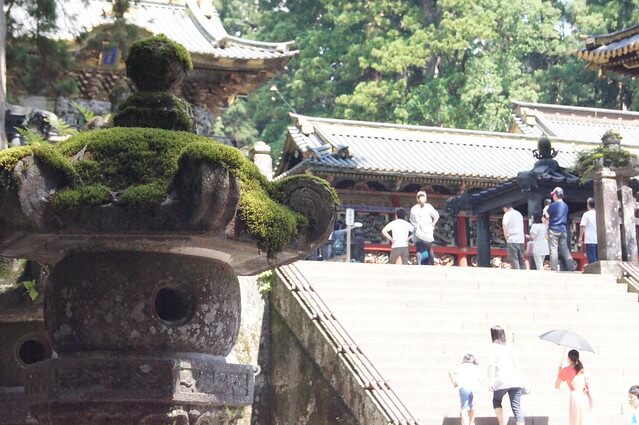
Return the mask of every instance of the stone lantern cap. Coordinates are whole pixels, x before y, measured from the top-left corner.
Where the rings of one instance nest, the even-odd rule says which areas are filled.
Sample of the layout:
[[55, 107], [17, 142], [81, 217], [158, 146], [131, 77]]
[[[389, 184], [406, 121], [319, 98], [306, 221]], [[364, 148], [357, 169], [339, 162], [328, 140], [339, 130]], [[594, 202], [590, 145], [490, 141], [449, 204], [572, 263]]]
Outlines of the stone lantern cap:
[[[38, 260], [53, 264], [71, 252], [132, 251], [163, 252], [213, 258], [229, 264], [237, 274], [248, 275], [304, 257], [307, 252], [327, 239], [332, 229], [338, 198], [326, 181], [310, 176], [297, 176], [269, 183], [255, 165], [236, 149], [184, 131], [174, 131], [188, 126], [179, 100], [169, 93], [182, 73], [188, 70], [184, 57], [174, 45], [159, 36], [155, 50], [147, 39], [137, 51], [143, 56], [145, 49], [154, 52], [153, 62], [172, 75], [160, 89], [167, 92], [147, 91], [144, 85], [120, 111], [121, 127], [80, 133], [56, 146], [37, 144], [0, 151], [0, 204], [4, 208], [0, 218], [0, 255]], [[162, 129], [157, 116], [175, 119]], [[167, 52], [177, 63], [162, 60], [161, 52]], [[136, 57], [136, 61], [144, 63], [144, 58]]]

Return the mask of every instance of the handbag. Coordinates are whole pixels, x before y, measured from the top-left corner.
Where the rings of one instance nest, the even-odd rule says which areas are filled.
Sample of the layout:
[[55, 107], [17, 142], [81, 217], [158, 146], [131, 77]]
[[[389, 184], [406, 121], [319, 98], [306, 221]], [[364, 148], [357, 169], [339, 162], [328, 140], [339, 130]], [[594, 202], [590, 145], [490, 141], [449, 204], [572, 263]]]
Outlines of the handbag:
[[526, 249], [526, 256], [531, 257], [535, 256], [534, 255], [534, 243], [533, 241], [529, 241], [527, 244]]

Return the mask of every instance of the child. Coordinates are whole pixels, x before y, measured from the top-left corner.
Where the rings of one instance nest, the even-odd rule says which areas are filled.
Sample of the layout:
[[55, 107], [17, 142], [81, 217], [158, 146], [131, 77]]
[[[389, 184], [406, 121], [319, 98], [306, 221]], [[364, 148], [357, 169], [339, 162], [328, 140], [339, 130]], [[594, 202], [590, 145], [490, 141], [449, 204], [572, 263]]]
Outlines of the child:
[[639, 385], [633, 385], [628, 392], [629, 393], [628, 398], [629, 403], [633, 410], [630, 423], [632, 425], [639, 425]]
[[473, 354], [466, 354], [463, 358], [462, 362], [449, 372], [449, 376], [454, 387], [458, 388], [460, 400], [461, 410], [461, 425], [472, 425], [474, 422], [474, 394], [481, 385], [481, 374], [477, 362]]

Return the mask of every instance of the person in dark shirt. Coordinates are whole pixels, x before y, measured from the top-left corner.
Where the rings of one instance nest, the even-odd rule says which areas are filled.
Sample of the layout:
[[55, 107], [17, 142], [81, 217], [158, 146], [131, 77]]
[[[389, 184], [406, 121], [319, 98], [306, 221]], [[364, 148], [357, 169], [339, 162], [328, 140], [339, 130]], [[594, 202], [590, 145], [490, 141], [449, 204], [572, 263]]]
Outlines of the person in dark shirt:
[[550, 253], [551, 269], [555, 271], [559, 271], [559, 256], [561, 256], [570, 271], [575, 270], [575, 264], [572, 258], [567, 242], [567, 231], [569, 208], [567, 204], [563, 201], [564, 193], [562, 187], [555, 187], [551, 193], [553, 202], [548, 208], [546, 214], [548, 221], [548, 237]]

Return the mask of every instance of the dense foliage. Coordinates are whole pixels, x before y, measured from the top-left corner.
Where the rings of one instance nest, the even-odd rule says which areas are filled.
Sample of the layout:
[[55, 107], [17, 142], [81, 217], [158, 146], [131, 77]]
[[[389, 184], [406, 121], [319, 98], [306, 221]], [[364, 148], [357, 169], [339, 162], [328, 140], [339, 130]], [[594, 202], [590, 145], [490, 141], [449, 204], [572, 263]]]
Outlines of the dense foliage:
[[[438, 125], [474, 129], [506, 131], [510, 115], [512, 99], [595, 107], [620, 108], [623, 104], [632, 109], [638, 109], [637, 82], [614, 76], [599, 80], [596, 71], [586, 69], [584, 62], [570, 54], [584, 43], [579, 36], [606, 33], [639, 23], [639, 0], [553, 0], [353, 0], [263, 0], [248, 2], [237, 0], [215, 0], [228, 33], [267, 41], [295, 40], [301, 53], [290, 62], [287, 72], [275, 82], [283, 95], [299, 113], [318, 116], [413, 124]], [[218, 129], [242, 142], [254, 141], [256, 137], [274, 145], [276, 155], [290, 121], [288, 107], [270, 92], [268, 84], [245, 100], [240, 100], [217, 121]]]

